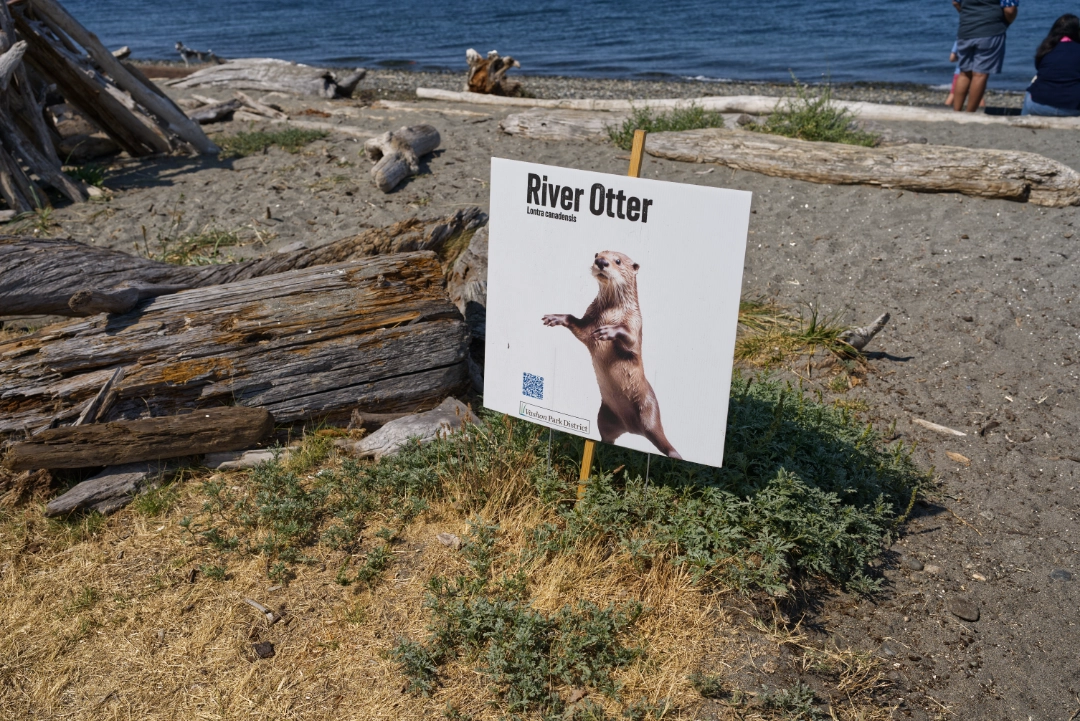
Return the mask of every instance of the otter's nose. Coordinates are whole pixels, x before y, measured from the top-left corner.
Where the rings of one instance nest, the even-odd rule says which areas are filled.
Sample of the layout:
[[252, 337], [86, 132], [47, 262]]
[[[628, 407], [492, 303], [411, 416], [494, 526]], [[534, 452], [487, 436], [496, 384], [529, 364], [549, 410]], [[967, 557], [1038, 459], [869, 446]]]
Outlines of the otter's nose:
[[611, 264], [607, 260], [601, 257], [597, 257], [594, 261], [595, 265], [602, 270], [609, 266]]

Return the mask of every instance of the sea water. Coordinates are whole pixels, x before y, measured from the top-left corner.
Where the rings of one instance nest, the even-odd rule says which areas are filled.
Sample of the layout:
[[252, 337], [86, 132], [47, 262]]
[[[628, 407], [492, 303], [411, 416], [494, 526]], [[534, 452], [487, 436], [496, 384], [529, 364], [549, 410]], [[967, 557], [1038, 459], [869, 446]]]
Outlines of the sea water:
[[[511, 54], [522, 63], [522, 73], [622, 78], [695, 78], [703, 80], [790, 80], [792, 73], [804, 82], [884, 82], [948, 85], [954, 68], [947, 60], [956, 32], [957, 14], [949, 0], [829, 0], [752, 3], [724, 0], [537, 0], [507, 3], [462, 0], [373, 2], [369, 0], [170, 0], [66, 0], [66, 7], [111, 48], [128, 45], [139, 59], [180, 59], [174, 48], [176, 41], [226, 57], [266, 56], [316, 64], [432, 70], [464, 70], [466, 48]], [[1005, 72], [990, 81], [993, 88], [1021, 90], [1032, 80], [1034, 51], [1057, 15], [1080, 9], [1056, 0], [1029, 0], [1020, 3], [1018, 20], [1008, 32]]]

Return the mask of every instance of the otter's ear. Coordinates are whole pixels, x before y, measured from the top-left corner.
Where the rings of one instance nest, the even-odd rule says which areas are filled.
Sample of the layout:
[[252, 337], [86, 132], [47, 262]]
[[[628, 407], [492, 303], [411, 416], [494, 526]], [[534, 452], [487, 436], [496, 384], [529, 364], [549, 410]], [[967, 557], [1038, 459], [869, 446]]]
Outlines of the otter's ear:
[[599, 253], [595, 253], [597, 254], [594, 254], [594, 259], [599, 257]]
[[640, 266], [637, 262], [633, 263], [633, 269], [634, 271], [638, 271], [640, 267]]

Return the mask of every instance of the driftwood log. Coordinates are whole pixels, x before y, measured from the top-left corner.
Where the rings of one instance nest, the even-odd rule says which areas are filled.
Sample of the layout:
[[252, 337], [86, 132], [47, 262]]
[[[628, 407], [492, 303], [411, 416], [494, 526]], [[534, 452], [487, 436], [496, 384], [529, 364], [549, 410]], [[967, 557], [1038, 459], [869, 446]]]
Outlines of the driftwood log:
[[350, 97], [357, 84], [361, 81], [367, 72], [361, 68], [340, 77], [331, 70], [271, 58], [247, 58], [227, 61], [219, 65], [213, 65], [197, 71], [186, 77], [167, 82], [173, 87], [186, 88], [221, 86], [245, 90], [273, 91], [327, 98]]
[[235, 112], [243, 107], [244, 103], [238, 99], [232, 99], [226, 101], [210, 104], [190, 111], [188, 115], [191, 119], [200, 124], [208, 124], [222, 121], [231, 118]]
[[336, 443], [338, 447], [360, 457], [373, 457], [376, 461], [385, 456], [396, 454], [406, 443], [413, 441], [424, 444], [449, 435], [469, 425], [478, 425], [480, 421], [465, 404], [450, 396], [434, 409], [426, 412], [406, 416], [388, 422], [372, 434], [356, 442], [343, 440]]
[[[735, 114], [766, 115], [792, 98], [765, 96], [720, 96], [685, 99], [640, 99], [634, 100], [567, 98], [555, 99], [497, 96], [429, 88], [416, 88], [417, 97], [423, 99], [486, 105], [593, 111], [626, 112], [647, 107], [656, 110], [667, 110], [695, 105], [707, 110]], [[959, 113], [951, 110], [853, 101], [831, 100], [833, 106], [849, 110], [858, 120], [889, 121], [947, 122], [965, 124], [984, 124], [1023, 128], [1080, 130], [1080, 118], [1068, 117], [990, 115], [983, 113]]]
[[385, 228], [377, 228], [316, 248], [276, 254], [244, 263], [202, 266], [175, 266], [113, 250], [90, 246], [73, 240], [7, 236], [0, 236], [0, 316], [43, 315], [84, 316], [100, 312], [123, 313], [149, 297], [186, 288], [204, 287], [270, 275], [292, 270], [383, 254], [423, 250], [439, 251], [448, 240], [485, 223], [486, 215], [478, 208], [472, 207], [443, 218], [428, 220], [410, 219]]
[[51, 326], [37, 333], [0, 344], [0, 434], [25, 433], [76, 416], [119, 366], [126, 368], [123, 380], [116, 385], [117, 400], [102, 421], [166, 415], [218, 405], [263, 406], [281, 423], [346, 416], [356, 407], [365, 412], [413, 411], [434, 405], [467, 384], [467, 327], [445, 294], [443, 269], [433, 252], [415, 251], [278, 273], [271, 282], [258, 278], [186, 291], [145, 301], [127, 315], [101, 316]]
[[435, 150], [442, 140], [437, 129], [430, 125], [423, 124], [414, 126], [405, 126], [395, 131], [391, 131], [365, 141], [365, 151], [369, 159], [377, 162], [370, 173], [377, 187], [384, 193], [388, 193], [404, 180], [420, 171], [420, 158]]
[[237, 407], [207, 408], [182, 415], [57, 428], [45, 431], [24, 442], [14, 444], [9, 450], [4, 464], [16, 471], [39, 469], [82, 468], [166, 459], [247, 448], [268, 436], [273, 431], [273, 418], [265, 408]]
[[107, 467], [96, 475], [79, 483], [65, 493], [49, 502], [44, 513], [48, 517], [64, 515], [80, 510], [94, 510], [102, 514], [112, 513], [130, 502], [143, 487], [146, 481], [165, 472], [167, 467], [154, 462], [138, 462]]
[[1080, 174], [1063, 164], [1035, 153], [912, 144], [881, 148], [870, 148], [836, 143], [812, 142], [741, 130], [704, 129], [651, 134], [645, 150], [653, 156], [688, 162], [713, 163], [769, 175], [829, 184], [864, 184], [926, 192], [957, 192], [973, 196], [1019, 200], [1050, 207], [1080, 206]]
[[509, 115], [499, 123], [500, 129], [508, 134], [534, 139], [560, 141], [588, 141], [607, 140], [609, 136], [609, 128], [617, 128], [629, 117], [629, 113], [534, 108]]
[[475, 49], [469, 48], [466, 53], [466, 58], [469, 68], [466, 84], [466, 91], [470, 93], [487, 94], [501, 96], [514, 96], [520, 94], [521, 86], [519, 82], [507, 79], [505, 75], [512, 68], [520, 68], [520, 63], [510, 56], [500, 57], [496, 50], [489, 51], [486, 57], [482, 56]]

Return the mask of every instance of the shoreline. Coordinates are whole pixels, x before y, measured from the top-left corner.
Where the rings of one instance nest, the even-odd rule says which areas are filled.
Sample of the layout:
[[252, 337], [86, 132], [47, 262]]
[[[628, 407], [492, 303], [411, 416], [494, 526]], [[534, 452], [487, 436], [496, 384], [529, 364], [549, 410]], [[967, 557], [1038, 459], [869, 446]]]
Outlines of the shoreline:
[[[769, 81], [703, 80], [689, 78], [639, 79], [513, 74], [537, 98], [566, 99], [575, 98], [624, 99], [687, 98], [727, 95], [749, 95], [780, 96], [789, 95], [794, 83]], [[407, 70], [384, 68], [367, 68], [367, 75], [358, 87], [358, 98], [372, 94], [397, 99], [403, 95], [414, 100], [416, 87], [426, 87], [457, 91], [464, 89], [465, 69], [454, 71]], [[831, 84], [834, 99], [926, 107], [943, 106], [947, 90], [940, 87], [910, 83], [860, 82]], [[1023, 91], [997, 90], [991, 86], [987, 92], [987, 104], [992, 107], [1018, 108], [1022, 105]], [[134, 60], [141, 68], [160, 68], [163, 74], [176, 77], [174, 68], [194, 71], [202, 66], [185, 67], [180, 61]], [[806, 83], [812, 88], [823, 84]]]

